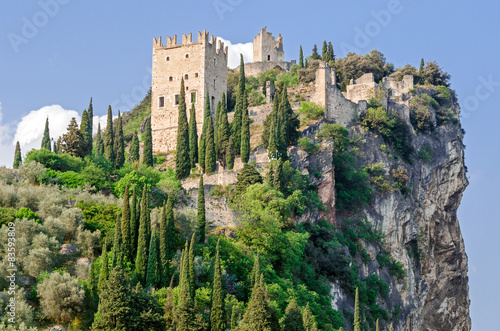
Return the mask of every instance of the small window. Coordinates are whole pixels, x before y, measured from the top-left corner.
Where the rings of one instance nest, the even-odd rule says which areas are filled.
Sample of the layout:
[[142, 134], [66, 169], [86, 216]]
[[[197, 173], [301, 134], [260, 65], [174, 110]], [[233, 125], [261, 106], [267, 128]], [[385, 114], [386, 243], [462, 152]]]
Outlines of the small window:
[[184, 79], [187, 80], [189, 79], [189, 75], [187, 74], [185, 74]]
[[186, 59], [189, 58], [189, 54], [185, 54], [185, 57]]
[[196, 103], [196, 92], [192, 92], [191, 95], [191, 103]]
[[198, 73], [195, 73], [195, 78], [198, 78]]
[[214, 58], [214, 66], [216, 66], [216, 58]]
[[214, 78], [214, 86], [213, 84], [215, 90], [216, 86], [216, 80]]
[[161, 97], [159, 97], [159, 108], [162, 108], [166, 105], [164, 104], [165, 98], [163, 96]]
[[272, 60], [271, 59], [271, 56], [269, 54], [268, 56], [268, 61]]
[[186, 91], [190, 89], [188, 88], [190, 87], [186, 86]]
[[168, 55], [166, 58], [166, 61], [170, 61], [170, 57]]
[[179, 94], [176, 94], [175, 97], [175, 105], [178, 105], [179, 103]]
[[171, 75], [169, 78], [169, 81], [173, 81], [173, 77]]

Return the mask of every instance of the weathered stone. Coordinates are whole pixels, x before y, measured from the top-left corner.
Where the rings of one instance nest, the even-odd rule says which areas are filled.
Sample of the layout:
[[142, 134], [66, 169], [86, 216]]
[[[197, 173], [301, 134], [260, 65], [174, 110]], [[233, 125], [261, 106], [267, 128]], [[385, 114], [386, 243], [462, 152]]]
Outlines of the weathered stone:
[[76, 244], [70, 243], [68, 244], [63, 244], [59, 253], [63, 255], [73, 255], [77, 253], [78, 247]]
[[87, 267], [90, 266], [91, 262], [92, 261], [88, 258], [79, 258], [78, 260], [77, 258], [76, 264], [78, 265], [82, 265]]

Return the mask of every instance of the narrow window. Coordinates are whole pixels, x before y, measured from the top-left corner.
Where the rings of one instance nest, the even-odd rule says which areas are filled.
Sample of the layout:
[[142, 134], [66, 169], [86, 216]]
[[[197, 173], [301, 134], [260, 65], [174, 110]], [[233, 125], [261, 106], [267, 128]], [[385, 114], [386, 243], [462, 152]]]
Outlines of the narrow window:
[[179, 94], [176, 94], [175, 97], [175, 105], [178, 105], [179, 103]]
[[159, 97], [159, 108], [163, 108], [164, 106], [164, 102], [165, 100], [163, 96], [161, 97]]
[[169, 81], [173, 81], [173, 77], [171, 75], [169, 78]]
[[272, 60], [271, 59], [271, 56], [269, 54], [268, 56], [268, 61]]
[[198, 73], [195, 73], [195, 78], [198, 78]]
[[191, 95], [191, 103], [196, 103], [196, 92], [192, 92]]
[[214, 58], [214, 66], [216, 66], [216, 58]]
[[211, 101], [211, 109], [213, 109], [214, 111], [215, 107], [215, 97], [212, 96]]
[[186, 86], [186, 91], [190, 89], [188, 88], [190, 87]]
[[185, 80], [188, 80], [189, 79], [189, 75], [187, 74], [185, 74]]
[[214, 90], [216, 87], [216, 80], [214, 78]]
[[186, 54], [185, 57], [186, 59], [189, 58], [189, 54]]
[[170, 61], [170, 57], [168, 55], [166, 58], [166, 61]]

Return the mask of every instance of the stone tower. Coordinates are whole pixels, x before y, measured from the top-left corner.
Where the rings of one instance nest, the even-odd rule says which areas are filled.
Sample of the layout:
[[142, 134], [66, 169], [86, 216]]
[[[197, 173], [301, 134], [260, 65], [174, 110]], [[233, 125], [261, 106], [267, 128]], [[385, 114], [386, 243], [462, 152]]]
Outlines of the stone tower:
[[276, 39], [272, 35], [272, 33], [267, 32], [267, 27], [264, 27], [260, 32], [254, 39], [253, 45], [254, 47], [254, 55], [253, 62], [277, 62], [284, 61], [285, 59], [283, 47], [283, 39], [280, 33]]
[[198, 41], [192, 41], [192, 34], [182, 36], [182, 43], [177, 45], [177, 36], [171, 37], [167, 36], [167, 44], [163, 45], [161, 38], [154, 39], [153, 49], [151, 119], [153, 146], [153, 152], [157, 154], [163, 154], [176, 149], [179, 98], [181, 78], [184, 78], [186, 94], [187, 116], [189, 121], [189, 114], [192, 104], [195, 105], [198, 136], [200, 136], [203, 124], [205, 100], [208, 91], [212, 115], [214, 115], [217, 102], [221, 100], [222, 93], [227, 91], [227, 74], [228, 50], [221, 41], [211, 36], [205, 30], [198, 33]]

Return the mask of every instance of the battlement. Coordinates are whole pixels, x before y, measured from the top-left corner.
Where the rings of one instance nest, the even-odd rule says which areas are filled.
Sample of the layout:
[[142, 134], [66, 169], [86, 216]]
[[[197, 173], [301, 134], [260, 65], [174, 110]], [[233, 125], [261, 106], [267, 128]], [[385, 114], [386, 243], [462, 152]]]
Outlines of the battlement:
[[192, 33], [187, 34], [189, 35], [182, 34], [182, 43], [177, 45], [177, 35], [172, 36], [174, 37], [167, 36], [167, 42], [165, 46], [162, 42], [162, 37], [157, 38], [159, 39], [154, 38], [153, 43], [153, 48], [171, 49], [189, 45], [206, 45], [211, 47], [216, 46], [216, 54], [218, 54], [222, 51], [223, 54], [228, 55], [228, 48], [221, 40], [214, 36], [209, 34], [206, 30], [201, 31], [203, 32], [198, 31], [198, 40], [193, 42]]

